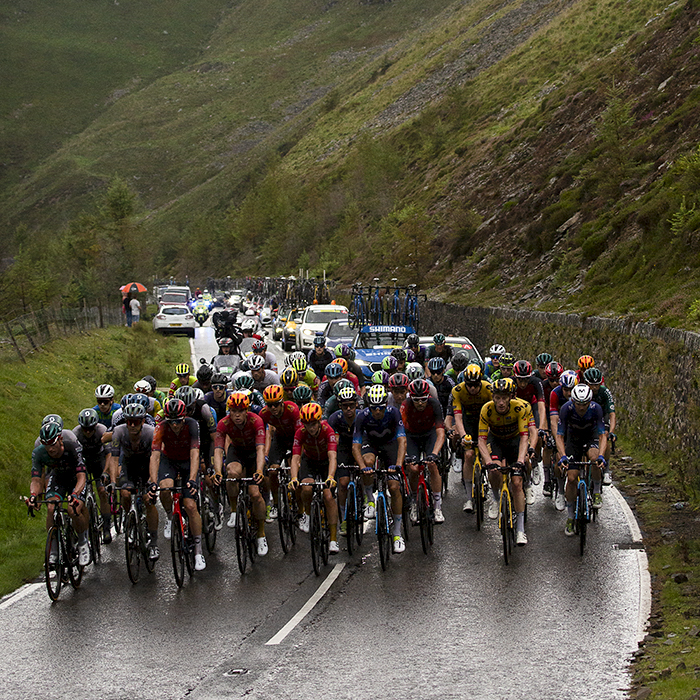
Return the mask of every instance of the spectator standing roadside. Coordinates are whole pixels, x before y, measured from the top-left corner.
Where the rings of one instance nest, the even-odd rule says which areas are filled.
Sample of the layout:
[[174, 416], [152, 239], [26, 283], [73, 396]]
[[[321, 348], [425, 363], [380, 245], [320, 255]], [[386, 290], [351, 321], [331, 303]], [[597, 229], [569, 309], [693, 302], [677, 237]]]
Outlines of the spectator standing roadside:
[[122, 302], [124, 311], [126, 318], [126, 325], [131, 328], [132, 322], [131, 299], [131, 294], [127, 293]]
[[140, 303], [138, 299], [134, 297], [134, 298], [130, 300], [130, 307], [132, 319], [132, 324], [137, 323], [140, 319], [140, 313], [141, 307]]

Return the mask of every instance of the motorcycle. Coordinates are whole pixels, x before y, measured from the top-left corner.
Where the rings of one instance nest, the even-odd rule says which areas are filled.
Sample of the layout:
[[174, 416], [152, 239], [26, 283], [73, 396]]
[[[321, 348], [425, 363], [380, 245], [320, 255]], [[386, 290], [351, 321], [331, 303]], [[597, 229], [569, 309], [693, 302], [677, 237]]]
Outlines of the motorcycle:
[[193, 309], [193, 314], [197, 323], [201, 326], [205, 323], [209, 316], [209, 311], [206, 306], [202, 305], [198, 305]]

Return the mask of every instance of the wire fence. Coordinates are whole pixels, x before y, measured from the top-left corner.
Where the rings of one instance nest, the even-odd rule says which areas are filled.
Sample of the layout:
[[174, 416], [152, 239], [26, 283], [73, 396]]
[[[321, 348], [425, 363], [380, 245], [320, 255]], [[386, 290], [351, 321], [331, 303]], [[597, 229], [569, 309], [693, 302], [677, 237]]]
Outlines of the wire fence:
[[36, 312], [32, 311], [23, 315], [3, 321], [0, 327], [0, 360], [9, 361], [19, 358], [23, 363], [27, 354], [38, 351], [42, 346], [54, 339], [112, 325], [120, 325], [124, 323], [124, 317], [120, 307], [94, 307], [72, 308], [44, 308]]

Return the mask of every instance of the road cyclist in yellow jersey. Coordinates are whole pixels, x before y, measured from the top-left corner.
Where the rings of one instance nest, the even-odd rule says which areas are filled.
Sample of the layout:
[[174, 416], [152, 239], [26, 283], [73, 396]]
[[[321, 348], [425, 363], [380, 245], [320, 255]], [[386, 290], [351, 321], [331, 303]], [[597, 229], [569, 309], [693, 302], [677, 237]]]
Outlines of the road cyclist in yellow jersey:
[[168, 393], [168, 399], [173, 398], [176, 390], [183, 386], [192, 386], [196, 381], [196, 377], [192, 375], [190, 365], [186, 363], [179, 363], [175, 369], [176, 377], [171, 382]]

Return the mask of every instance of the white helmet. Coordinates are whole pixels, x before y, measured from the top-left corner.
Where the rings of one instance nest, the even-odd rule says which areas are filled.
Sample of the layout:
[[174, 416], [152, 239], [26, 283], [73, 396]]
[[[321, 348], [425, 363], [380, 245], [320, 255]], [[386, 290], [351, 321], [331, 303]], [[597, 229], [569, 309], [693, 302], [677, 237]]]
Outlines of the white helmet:
[[[96, 399], [113, 399], [115, 391], [114, 387], [108, 384], [102, 384], [97, 387], [95, 391], [95, 395]], [[150, 391], [150, 384], [149, 389]]]
[[589, 403], [593, 399], [593, 394], [591, 388], [586, 384], [577, 384], [573, 389], [571, 394], [571, 398], [574, 403], [585, 404]]
[[253, 371], [263, 369], [265, 365], [265, 359], [260, 355], [252, 355], [247, 358], [247, 363], [250, 370]]
[[147, 394], [152, 391], [151, 384], [147, 381], [142, 379], [142, 380], [137, 381], [134, 385], [133, 389], [135, 393], [140, 393]]

